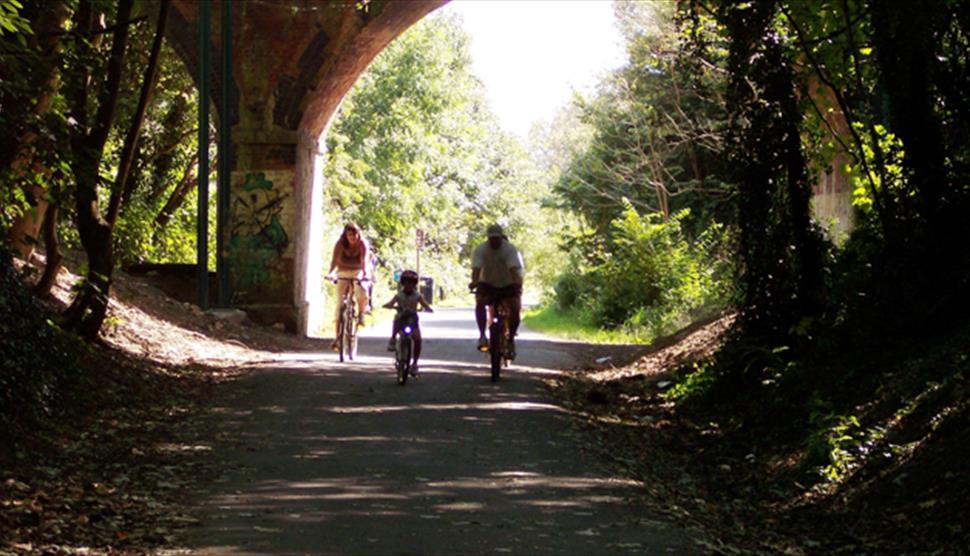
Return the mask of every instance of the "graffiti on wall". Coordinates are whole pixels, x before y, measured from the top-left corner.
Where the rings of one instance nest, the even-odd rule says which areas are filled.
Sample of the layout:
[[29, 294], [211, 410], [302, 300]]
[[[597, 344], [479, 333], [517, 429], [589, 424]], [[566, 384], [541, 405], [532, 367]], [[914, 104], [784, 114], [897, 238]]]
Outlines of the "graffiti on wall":
[[289, 244], [289, 239], [284, 228], [280, 222], [286, 196], [281, 190], [273, 187], [273, 182], [267, 179], [263, 172], [246, 173], [244, 182], [232, 200], [232, 228], [229, 248], [238, 284], [247, 287], [263, 284], [271, 280], [270, 270], [283, 254]]

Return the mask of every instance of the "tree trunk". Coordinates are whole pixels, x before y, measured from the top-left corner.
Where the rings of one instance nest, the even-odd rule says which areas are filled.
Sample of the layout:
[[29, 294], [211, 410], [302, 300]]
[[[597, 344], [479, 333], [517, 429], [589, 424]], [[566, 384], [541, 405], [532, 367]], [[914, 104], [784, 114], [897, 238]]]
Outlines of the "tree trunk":
[[940, 32], [939, 23], [943, 9], [940, 0], [926, 0], [922, 2], [898, 2], [891, 0], [876, 0], [871, 3], [872, 26], [876, 57], [889, 99], [891, 129], [903, 142], [906, 165], [913, 172], [909, 183], [918, 197], [918, 209], [924, 221], [932, 226], [937, 216], [938, 209], [953, 192], [949, 187], [945, 165], [945, 150], [942, 139], [942, 127], [934, 106], [933, 85], [934, 81], [933, 68], [937, 66], [935, 42]]
[[[59, 84], [60, 36], [69, 11], [63, 1], [56, 0], [41, 9], [35, 29], [35, 42], [32, 46], [38, 53], [37, 71], [34, 79], [39, 89], [30, 114], [35, 118], [42, 116], [48, 112], [58, 89]], [[24, 187], [33, 208], [16, 220], [7, 231], [7, 240], [22, 259], [27, 260], [34, 250], [47, 206], [47, 194], [43, 187], [32, 184]], [[4, 147], [0, 156], [0, 168], [11, 168], [15, 175], [34, 170], [34, 162], [29, 148], [39, 138], [28, 122], [23, 127], [22, 133], [14, 135]]]
[[768, 66], [773, 69], [770, 74], [765, 93], [767, 100], [781, 107], [773, 125], [778, 127], [778, 133], [783, 139], [781, 165], [785, 174], [786, 223], [790, 228], [794, 246], [793, 270], [795, 274], [796, 302], [794, 317], [817, 316], [822, 307], [823, 267], [822, 248], [819, 237], [813, 230], [811, 211], [812, 191], [806, 162], [802, 146], [800, 125], [802, 113], [797, 101], [797, 89], [790, 61], [786, 57], [778, 40], [773, 38], [766, 43]]
[[777, 258], [770, 253], [771, 238], [766, 237], [774, 231], [771, 219], [772, 203], [772, 167], [764, 148], [753, 148], [765, 140], [762, 135], [771, 117], [758, 98], [760, 77], [757, 72], [764, 69], [751, 67], [762, 62], [756, 54], [758, 47], [764, 39], [773, 5], [756, 2], [745, 8], [736, 3], [727, 7], [723, 19], [730, 37], [728, 64], [730, 78], [727, 94], [727, 105], [732, 108], [730, 131], [730, 150], [736, 174], [734, 179], [738, 189], [737, 203], [741, 262], [741, 283], [744, 311], [744, 325], [748, 333], [758, 337], [773, 333], [772, 305], [779, 300], [775, 294], [778, 287], [775, 279], [779, 274]]
[[[94, 340], [99, 332], [107, 311], [113, 262], [111, 239], [111, 224], [104, 219], [99, 208], [98, 191], [99, 172], [105, 144], [110, 131], [119, 93], [128, 35], [128, 25], [119, 25], [114, 34], [105, 83], [98, 100], [96, 119], [89, 133], [74, 133], [72, 139], [74, 154], [73, 168], [77, 184], [75, 196], [77, 221], [80, 238], [88, 258], [88, 274], [77, 296], [65, 313], [65, 328], [73, 330], [85, 339]], [[117, 22], [127, 22], [130, 17], [133, 0], [119, 0]], [[74, 112], [82, 116], [79, 122], [86, 122], [85, 92], [77, 91], [75, 98]]]
[[62, 265], [63, 258], [60, 249], [59, 239], [57, 235], [57, 229], [59, 210], [56, 203], [49, 203], [45, 212], [43, 230], [46, 255], [46, 261], [43, 275], [33, 289], [34, 296], [47, 297], [50, 293]]
[[[38, 242], [38, 237], [42, 227], [43, 215], [48, 206], [47, 194], [44, 188], [36, 184], [30, 184], [23, 187], [27, 202], [32, 207], [15, 219], [6, 232], [7, 242], [16, 254], [25, 261], [29, 260], [35, 249]], [[19, 174], [23, 169], [24, 163], [28, 162], [27, 157], [16, 160], [12, 168], [14, 172]]]

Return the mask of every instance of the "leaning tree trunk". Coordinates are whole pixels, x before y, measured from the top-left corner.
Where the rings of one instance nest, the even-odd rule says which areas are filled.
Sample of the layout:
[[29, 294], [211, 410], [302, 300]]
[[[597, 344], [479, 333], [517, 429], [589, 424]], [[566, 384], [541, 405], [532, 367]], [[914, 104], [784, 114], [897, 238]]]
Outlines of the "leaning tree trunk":
[[113, 226], [117, 219], [122, 204], [132, 193], [134, 182], [129, 179], [130, 172], [139, 141], [140, 134], [148, 107], [153, 97], [157, 82], [160, 56], [171, 0], [161, 0], [155, 35], [144, 77], [138, 103], [133, 118], [132, 123], [126, 135], [106, 217], [107, 222]]
[[197, 163], [197, 157], [190, 158], [190, 160], [181, 179], [169, 197], [164, 206], [156, 216], [155, 221], [155, 226], [154, 239], [157, 241], [161, 230], [169, 223], [177, 210], [181, 207], [189, 193], [194, 189], [198, 182], [194, 169]]

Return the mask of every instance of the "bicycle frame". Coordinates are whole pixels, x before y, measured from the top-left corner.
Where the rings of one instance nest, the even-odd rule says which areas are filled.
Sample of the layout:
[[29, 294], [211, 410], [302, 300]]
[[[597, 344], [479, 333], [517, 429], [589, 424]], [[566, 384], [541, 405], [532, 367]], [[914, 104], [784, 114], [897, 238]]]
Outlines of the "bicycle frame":
[[350, 288], [348, 288], [340, 302], [341, 303], [337, 331], [337, 340], [339, 348], [339, 361], [343, 363], [346, 359], [354, 360], [357, 352], [357, 329], [358, 323], [357, 306], [355, 296], [356, 287], [361, 286], [361, 281], [356, 278], [335, 278], [333, 282], [344, 281], [351, 282]]
[[[491, 300], [485, 305], [489, 334], [487, 351], [489, 355], [491, 371], [491, 379], [494, 383], [499, 380], [502, 366], [508, 366], [512, 358], [507, 351], [510, 341], [509, 321], [510, 317], [510, 310], [506, 299], [495, 300], [493, 295]], [[470, 289], [477, 293], [481, 291], [482, 284], [471, 284]]]

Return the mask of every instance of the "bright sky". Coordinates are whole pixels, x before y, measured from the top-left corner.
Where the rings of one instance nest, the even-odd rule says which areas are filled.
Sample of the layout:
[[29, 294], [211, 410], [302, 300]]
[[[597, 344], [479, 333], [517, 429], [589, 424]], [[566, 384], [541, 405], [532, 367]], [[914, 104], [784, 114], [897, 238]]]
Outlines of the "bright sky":
[[490, 103], [505, 129], [525, 138], [533, 122], [538, 119], [549, 120], [561, 106], [570, 100], [573, 90], [590, 91], [604, 71], [620, 66], [625, 57], [618, 32], [614, 24], [612, 0], [452, 0], [442, 11], [460, 14], [471, 39], [474, 72], [484, 83]]

